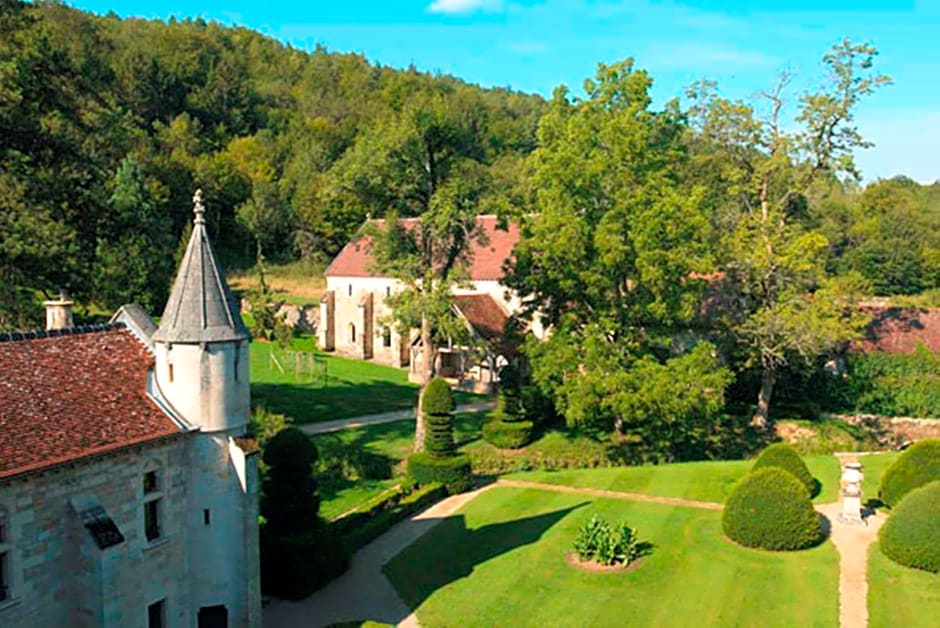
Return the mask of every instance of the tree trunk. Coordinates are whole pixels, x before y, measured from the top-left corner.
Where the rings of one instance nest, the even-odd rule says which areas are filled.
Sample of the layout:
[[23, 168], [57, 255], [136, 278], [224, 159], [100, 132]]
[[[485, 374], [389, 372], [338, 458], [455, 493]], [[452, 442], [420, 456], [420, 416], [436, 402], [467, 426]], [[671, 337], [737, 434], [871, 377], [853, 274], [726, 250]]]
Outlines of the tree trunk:
[[757, 410], [752, 419], [751, 424], [755, 427], [764, 430], [769, 429], [770, 425], [769, 414], [769, 407], [772, 396], [776, 375], [775, 367], [765, 367], [762, 373], [761, 385], [759, 393]]
[[420, 369], [421, 377], [421, 387], [419, 393], [418, 404], [416, 412], [416, 425], [414, 451], [423, 451], [426, 430], [423, 409], [423, 403], [426, 386], [430, 382], [432, 375], [432, 364], [433, 357], [431, 343], [431, 329], [430, 322], [426, 316], [423, 316], [421, 323], [421, 335], [422, 349]]

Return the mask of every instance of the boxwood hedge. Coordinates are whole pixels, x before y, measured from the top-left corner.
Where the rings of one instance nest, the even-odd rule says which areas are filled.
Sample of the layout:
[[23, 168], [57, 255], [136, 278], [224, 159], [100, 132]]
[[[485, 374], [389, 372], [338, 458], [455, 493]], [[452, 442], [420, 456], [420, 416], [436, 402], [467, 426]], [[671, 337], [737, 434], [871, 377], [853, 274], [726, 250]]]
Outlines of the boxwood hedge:
[[891, 559], [900, 564], [936, 573], [940, 572], [940, 481], [935, 481], [911, 490], [897, 505], [879, 533], [882, 552]]
[[772, 550], [799, 550], [818, 544], [823, 538], [822, 528], [819, 516], [815, 511], [805, 488], [792, 474], [778, 467], [768, 467], [757, 470], [746, 476], [735, 485], [727, 501], [722, 516], [722, 526], [725, 534], [734, 541], [744, 546]]
[[472, 484], [470, 459], [464, 455], [441, 458], [436, 457], [426, 452], [417, 452], [410, 456], [407, 463], [408, 475], [419, 485], [438, 483], [444, 485], [448, 493], [454, 494], [468, 490]]
[[879, 490], [879, 498], [886, 504], [893, 507], [898, 504], [907, 493], [914, 489], [936, 480], [940, 480], [940, 439], [926, 439], [917, 442], [906, 450], [883, 474]]
[[521, 421], [509, 422], [495, 418], [484, 423], [482, 431], [484, 440], [497, 448], [506, 449], [516, 449], [524, 446], [530, 442], [533, 430], [533, 423], [529, 421]]
[[805, 463], [793, 447], [784, 443], [776, 443], [765, 448], [758, 456], [752, 468], [753, 471], [768, 467], [780, 468], [790, 473], [804, 486], [811, 497], [818, 493], [819, 487]]

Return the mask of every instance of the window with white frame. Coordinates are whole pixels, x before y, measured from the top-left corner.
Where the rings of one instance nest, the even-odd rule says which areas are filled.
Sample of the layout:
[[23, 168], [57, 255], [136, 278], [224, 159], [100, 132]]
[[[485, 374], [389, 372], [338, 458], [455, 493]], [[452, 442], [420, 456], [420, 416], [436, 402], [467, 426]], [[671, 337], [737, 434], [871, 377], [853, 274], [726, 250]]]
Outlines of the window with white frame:
[[153, 542], [161, 538], [162, 534], [161, 515], [162, 499], [163, 495], [162, 486], [163, 480], [159, 466], [151, 464], [146, 467], [142, 477], [143, 499], [144, 529], [145, 537], [148, 542]]

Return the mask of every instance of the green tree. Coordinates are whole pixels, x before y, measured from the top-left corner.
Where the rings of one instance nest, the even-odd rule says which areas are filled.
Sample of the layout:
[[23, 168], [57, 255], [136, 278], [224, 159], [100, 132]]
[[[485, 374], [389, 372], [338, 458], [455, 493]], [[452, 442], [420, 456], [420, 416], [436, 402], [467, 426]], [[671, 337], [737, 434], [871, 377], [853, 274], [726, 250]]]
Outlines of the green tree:
[[295, 427], [287, 427], [277, 432], [267, 443], [263, 455], [263, 460], [268, 469], [262, 483], [261, 515], [265, 518], [265, 530], [273, 535], [301, 534], [317, 527], [320, 501], [316, 493], [317, 485], [313, 472], [313, 466], [319, 456], [315, 446], [308, 436]]
[[764, 94], [770, 108], [767, 118], [760, 118], [752, 105], [721, 99], [707, 84], [692, 91], [692, 116], [701, 139], [727, 157], [722, 160], [727, 224], [725, 272], [746, 302], [745, 310], [733, 326], [734, 332], [749, 354], [751, 362], [763, 370], [753, 425], [768, 427], [769, 409], [778, 370], [798, 357], [805, 363], [858, 334], [864, 322], [854, 306], [864, 285], [857, 277], [827, 279], [825, 266], [828, 243], [823, 234], [805, 225], [807, 195], [815, 182], [839, 174], [858, 177], [852, 157], [853, 150], [868, 146], [854, 125], [854, 110], [859, 101], [890, 81], [873, 70], [875, 48], [844, 41], [835, 46], [822, 60], [829, 71], [826, 83], [820, 90], [802, 95], [794, 126], [787, 125], [783, 118], [784, 96], [790, 77], [784, 72], [773, 91]]
[[154, 198], [157, 194], [146, 178], [141, 167], [133, 157], [126, 157], [114, 178], [113, 190], [108, 202], [111, 212], [102, 229], [96, 249], [95, 293], [98, 300], [107, 307], [113, 309], [125, 303], [136, 302], [151, 311], [161, 308], [166, 298], [173, 269], [172, 262], [173, 241], [167, 216], [159, 212]]
[[609, 395], [618, 390], [623, 376], [648, 358], [668, 369], [675, 365], [667, 360], [673, 335], [695, 316], [704, 284], [699, 275], [712, 270], [708, 220], [700, 208], [703, 190], [682, 188], [681, 175], [685, 161], [682, 142], [684, 127], [673, 102], [660, 112], [650, 110], [650, 77], [627, 60], [611, 66], [600, 65], [594, 80], [585, 81], [585, 99], [570, 101], [564, 89], [559, 89], [539, 126], [539, 145], [533, 156], [534, 183], [540, 213], [528, 219], [506, 282], [520, 294], [529, 315], [540, 316], [555, 329], [545, 341], [528, 343], [534, 378], [543, 388], [553, 390], [557, 405], [570, 423], [594, 423], [623, 432], [630, 417], [624, 415], [625, 401], [612, 405]]

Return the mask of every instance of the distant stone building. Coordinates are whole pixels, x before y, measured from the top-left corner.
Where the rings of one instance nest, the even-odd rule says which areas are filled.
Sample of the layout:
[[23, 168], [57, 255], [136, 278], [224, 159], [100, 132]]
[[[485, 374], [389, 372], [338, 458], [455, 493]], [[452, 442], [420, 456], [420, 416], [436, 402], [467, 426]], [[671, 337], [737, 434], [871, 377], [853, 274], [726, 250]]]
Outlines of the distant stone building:
[[201, 203], [197, 194], [194, 230], [158, 328], [139, 306], [123, 306], [108, 325], [73, 328], [67, 299], [47, 303], [47, 331], [0, 335], [0, 627], [22, 626], [187, 627], [261, 626], [257, 513], [257, 478], [255, 454], [244, 437], [249, 418], [249, 337], [206, 236]]
[[[399, 367], [408, 367], [413, 380], [417, 379], [416, 367], [420, 362], [422, 348], [416, 331], [400, 335], [388, 322], [391, 311], [385, 300], [402, 287], [396, 279], [374, 273], [369, 236], [360, 236], [348, 243], [325, 271], [327, 290], [321, 302], [318, 336], [320, 348], [347, 356]], [[498, 346], [508, 317], [519, 311], [520, 302], [502, 283], [504, 262], [509, 259], [519, 238], [518, 226], [510, 223], [504, 230], [496, 216], [482, 215], [475, 219], [484, 236], [483, 241], [474, 244], [469, 253], [469, 287], [455, 289], [454, 310], [466, 323], [470, 331], [489, 348], [473, 356], [460, 347], [440, 347], [436, 372], [473, 388], [486, 389], [495, 381], [498, 367], [506, 361], [509, 348]], [[418, 218], [406, 218], [400, 220], [406, 228], [418, 224]]]

